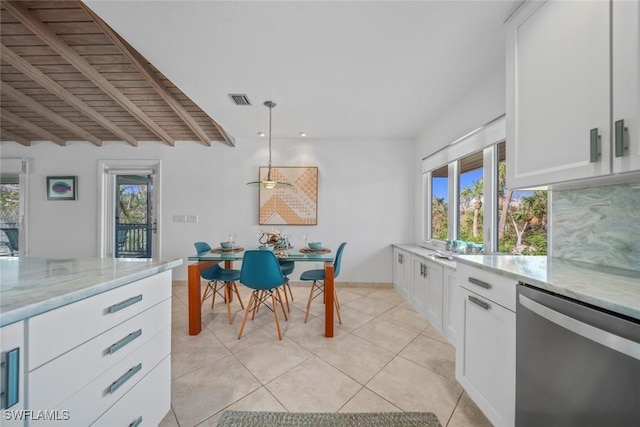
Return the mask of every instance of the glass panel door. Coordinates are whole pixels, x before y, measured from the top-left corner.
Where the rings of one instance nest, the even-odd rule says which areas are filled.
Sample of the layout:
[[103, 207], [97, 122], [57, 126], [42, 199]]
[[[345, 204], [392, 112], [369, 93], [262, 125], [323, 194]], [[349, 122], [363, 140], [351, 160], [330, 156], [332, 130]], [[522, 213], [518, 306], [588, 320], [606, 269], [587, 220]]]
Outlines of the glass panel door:
[[151, 175], [116, 175], [115, 245], [115, 257], [140, 258], [152, 258], [153, 220], [152, 204], [153, 180]]
[[19, 246], [19, 229], [20, 207], [20, 195], [19, 174], [0, 174], [0, 256], [18, 256]]

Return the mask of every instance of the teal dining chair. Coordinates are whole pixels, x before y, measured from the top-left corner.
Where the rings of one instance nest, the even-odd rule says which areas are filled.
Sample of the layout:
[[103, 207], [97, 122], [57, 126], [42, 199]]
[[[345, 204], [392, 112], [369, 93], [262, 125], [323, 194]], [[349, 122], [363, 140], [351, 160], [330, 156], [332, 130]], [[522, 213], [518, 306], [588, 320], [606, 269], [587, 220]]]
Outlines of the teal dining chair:
[[[324, 291], [325, 269], [315, 269], [303, 272], [300, 278], [303, 281], [313, 281], [308, 301], [304, 323], [307, 322], [308, 317], [313, 299], [314, 299], [320, 295], [324, 295]], [[340, 272], [341, 260], [344, 248], [347, 243], [343, 241], [338, 248], [334, 262], [334, 279], [337, 278]], [[336, 290], [334, 285], [334, 303], [340, 325], [342, 323], [340, 313], [340, 307]]]
[[[238, 339], [242, 337], [244, 328], [249, 314], [251, 311], [253, 320], [259, 306], [264, 305], [274, 313], [275, 321], [279, 339], [282, 340], [282, 335], [277, 308], [278, 303], [280, 304], [285, 320], [289, 320], [283, 305], [279, 288], [289, 281], [283, 274], [277, 258], [272, 251], [256, 250], [248, 250], [244, 253], [242, 265], [240, 272], [240, 283], [252, 289], [251, 296], [246, 308], [241, 327], [239, 332]], [[267, 303], [271, 299], [271, 306]]]
[[[201, 271], [201, 277], [208, 281], [207, 286], [204, 291], [201, 300], [201, 306], [210, 295], [212, 297], [211, 308], [213, 309], [215, 301], [216, 295], [220, 295], [224, 300], [226, 305], [229, 324], [231, 324], [233, 319], [230, 306], [231, 296], [231, 292], [235, 293], [242, 309], [245, 308], [237, 288], [236, 282], [240, 279], [240, 270], [222, 268], [217, 264], [207, 269]], [[196, 242], [194, 245], [198, 254], [205, 253], [211, 251], [210, 245], [205, 242]]]

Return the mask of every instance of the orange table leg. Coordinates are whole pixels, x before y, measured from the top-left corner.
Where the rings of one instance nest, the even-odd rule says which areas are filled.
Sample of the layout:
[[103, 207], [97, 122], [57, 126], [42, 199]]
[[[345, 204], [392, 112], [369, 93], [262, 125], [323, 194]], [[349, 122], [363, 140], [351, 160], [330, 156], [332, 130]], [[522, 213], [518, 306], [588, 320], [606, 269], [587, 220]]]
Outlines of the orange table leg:
[[[226, 295], [228, 295], [228, 301], [230, 304], [233, 300], [233, 291], [232, 284], [231, 282], [227, 282], [226, 284], [225, 282], [226, 291]], [[231, 260], [225, 260], [224, 267], [226, 269], [233, 269], [233, 261]]]
[[334, 267], [332, 262], [325, 262], [325, 290], [324, 294], [325, 300], [325, 337], [334, 337]]
[[201, 331], [201, 295], [200, 272], [205, 269], [210, 267], [217, 263], [216, 261], [200, 261], [195, 263], [188, 265], [188, 280], [187, 284], [188, 288], [188, 323], [189, 335], [198, 335]]

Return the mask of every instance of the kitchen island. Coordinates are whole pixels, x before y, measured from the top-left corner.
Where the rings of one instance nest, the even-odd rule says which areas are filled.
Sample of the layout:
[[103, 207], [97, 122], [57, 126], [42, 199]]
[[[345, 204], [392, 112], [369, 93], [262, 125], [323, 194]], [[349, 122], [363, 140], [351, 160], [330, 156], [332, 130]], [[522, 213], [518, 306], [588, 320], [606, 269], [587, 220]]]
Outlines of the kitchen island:
[[2, 353], [9, 361], [6, 391], [12, 398], [2, 409], [9, 409], [10, 418], [3, 417], [3, 425], [59, 424], [61, 420], [77, 425], [138, 425], [143, 421], [156, 426], [170, 409], [171, 269], [181, 264], [181, 259], [169, 261], [150, 259], [66, 259], [2, 258], [0, 262], [0, 322], [2, 337]]

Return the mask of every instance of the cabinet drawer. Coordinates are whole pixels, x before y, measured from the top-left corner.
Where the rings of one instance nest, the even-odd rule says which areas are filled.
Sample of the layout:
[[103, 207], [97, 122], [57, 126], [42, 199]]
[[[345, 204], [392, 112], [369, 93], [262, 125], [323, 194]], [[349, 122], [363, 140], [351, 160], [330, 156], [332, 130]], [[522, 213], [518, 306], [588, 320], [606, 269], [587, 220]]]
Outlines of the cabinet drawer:
[[[171, 298], [166, 300], [113, 328], [84, 344], [70, 351], [28, 374], [29, 388], [29, 405], [33, 408], [54, 408], [112, 366], [117, 363], [142, 346], [161, 331], [170, 326], [171, 320]], [[55, 394], [50, 389], [52, 384], [56, 385]]]
[[171, 391], [170, 379], [171, 373], [170, 357], [167, 357], [130, 391], [93, 424], [94, 427], [139, 426], [158, 426], [170, 409]]
[[[90, 425], [103, 414], [137, 384], [163, 360], [170, 354], [171, 340], [171, 328], [168, 327], [154, 337], [146, 344], [115, 365], [54, 409], [68, 411], [70, 425], [86, 426]], [[59, 421], [43, 421], [35, 423], [38, 427], [48, 425], [59, 425]], [[51, 385], [49, 389], [51, 393], [55, 393], [55, 385]]]
[[171, 296], [171, 270], [159, 274], [151, 276], [60, 308], [42, 314], [31, 318], [27, 321], [28, 329], [28, 343], [29, 353], [27, 359], [27, 371], [32, 371], [48, 361], [62, 354], [136, 315], [146, 309]]
[[462, 287], [505, 307], [515, 312], [516, 302], [516, 290], [517, 280], [509, 278], [477, 268], [460, 263], [458, 263], [456, 275], [458, 284]]

